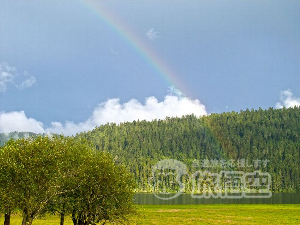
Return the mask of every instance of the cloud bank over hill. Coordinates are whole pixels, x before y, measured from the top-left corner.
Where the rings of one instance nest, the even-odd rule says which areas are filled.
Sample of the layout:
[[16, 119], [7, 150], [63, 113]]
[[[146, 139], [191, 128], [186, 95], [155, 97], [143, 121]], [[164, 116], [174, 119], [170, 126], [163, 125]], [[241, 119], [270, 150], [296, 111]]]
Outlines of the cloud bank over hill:
[[85, 121], [80, 123], [76, 123], [68, 121], [64, 124], [60, 122], [52, 122], [51, 127], [45, 128], [42, 123], [32, 118], [28, 118], [23, 111], [17, 112], [0, 113], [0, 132], [5, 132], [22, 131], [38, 133], [55, 133], [68, 135], [72, 135], [84, 131], [91, 130], [98, 126], [108, 123], [112, 123], [131, 122], [135, 120], [143, 120], [150, 121], [156, 119], [163, 119], [167, 117], [180, 117], [184, 115], [194, 114], [196, 116], [208, 115], [205, 106], [198, 100], [194, 100], [184, 97], [180, 97], [171, 95], [167, 95], [161, 103], [154, 96], [146, 98], [144, 105], [135, 99], [134, 99], [122, 104], [119, 99], [111, 99], [98, 105], [94, 110], [90, 118]]
[[12, 112], [4, 113], [6, 112], [0, 112], [0, 133], [7, 133], [16, 131], [21, 132], [26, 132], [43, 133], [45, 132], [44, 127], [42, 123], [32, 118], [28, 118], [23, 111], [15, 112], [16, 111]]
[[[188, 115], [193, 114], [198, 117], [208, 114], [204, 105], [198, 100], [194, 100], [178, 95], [175, 96], [174, 90], [170, 90], [171, 93], [165, 97], [163, 101], [159, 102], [155, 97], [147, 97], [144, 104], [134, 99], [122, 104], [119, 99], [110, 99], [98, 105], [93, 111], [91, 116], [86, 121], [79, 123], [68, 121], [64, 123], [58, 122], [52, 122], [50, 127], [45, 127], [43, 123], [32, 118], [27, 117], [24, 111], [0, 112], [0, 133], [7, 133], [16, 131], [21, 132], [48, 133], [54, 133], [68, 135], [73, 135], [80, 132], [92, 130], [96, 127], [108, 123], [114, 123], [118, 124], [124, 122], [129, 122], [141, 120], [151, 121], [155, 119], [164, 119], [167, 117], [180, 117], [184, 115]], [[276, 108], [300, 106], [300, 98], [295, 97], [290, 89], [281, 92], [280, 102], [276, 103]]]

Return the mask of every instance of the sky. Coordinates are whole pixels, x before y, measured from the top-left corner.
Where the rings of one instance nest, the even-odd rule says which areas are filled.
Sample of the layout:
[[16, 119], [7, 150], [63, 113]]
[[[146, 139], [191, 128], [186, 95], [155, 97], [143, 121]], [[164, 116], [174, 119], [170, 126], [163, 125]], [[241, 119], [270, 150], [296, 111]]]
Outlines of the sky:
[[49, 1], [31, 0], [0, 0], [0, 132], [22, 131], [63, 133], [69, 135], [92, 129], [96, 126], [110, 122], [120, 123], [125, 121], [162, 119], [168, 116], [180, 116], [193, 113], [198, 116], [221, 112], [274, 107], [279, 108], [300, 105], [300, 2], [280, 0], [217, 0], [213, 1], [199, 0], [112, 0], [108, 1], [92, 0], [53, 0]]

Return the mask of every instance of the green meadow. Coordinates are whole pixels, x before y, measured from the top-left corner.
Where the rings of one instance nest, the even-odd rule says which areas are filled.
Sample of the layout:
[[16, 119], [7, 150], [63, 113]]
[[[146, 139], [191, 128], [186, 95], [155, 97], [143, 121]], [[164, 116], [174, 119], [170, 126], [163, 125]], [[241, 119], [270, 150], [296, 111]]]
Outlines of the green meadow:
[[[212, 224], [246, 224], [253, 225], [260, 224], [281, 225], [285, 224], [292, 225], [300, 224], [300, 204], [294, 205], [291, 204], [287, 205], [266, 205], [262, 204], [256, 205], [237, 205], [231, 204], [229, 205], [223, 204], [221, 205], [138, 205], [137, 214], [130, 219], [129, 224], [136, 225], [155, 225], [159, 224], [163, 225], [167, 224], [178, 225], [187, 224], [191, 225]], [[52, 215], [37, 219], [33, 223], [33, 225], [53, 225], [59, 224], [59, 216]], [[21, 224], [21, 217], [16, 215], [12, 217], [11, 225], [17, 225]], [[66, 217], [65, 225], [71, 225], [73, 224], [69, 216]], [[1, 223], [3, 223], [3, 218], [1, 218]]]

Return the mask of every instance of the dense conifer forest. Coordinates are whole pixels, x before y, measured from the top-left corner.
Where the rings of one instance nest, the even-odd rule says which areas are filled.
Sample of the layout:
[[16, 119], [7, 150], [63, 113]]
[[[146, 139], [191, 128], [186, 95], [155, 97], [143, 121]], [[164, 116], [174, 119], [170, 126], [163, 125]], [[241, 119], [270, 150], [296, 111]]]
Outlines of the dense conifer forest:
[[[192, 115], [179, 118], [168, 118], [164, 120], [124, 122], [118, 125], [114, 124], [108, 124], [98, 127], [91, 131], [78, 134], [74, 137], [88, 140], [100, 151], [107, 151], [111, 153], [115, 162], [125, 165], [135, 177], [137, 185], [137, 191], [152, 191], [148, 181], [151, 176], [152, 166], [162, 159], [176, 159], [186, 164], [190, 173], [196, 170], [207, 169], [212, 171], [227, 170], [238, 170], [247, 172], [257, 170], [270, 173], [272, 177], [272, 192], [300, 192], [300, 107], [293, 108], [248, 110], [237, 112], [228, 112], [220, 114], [213, 114], [199, 118]], [[7, 141], [7, 136], [2, 135], [0, 141]]]
[[[294, 108], [249, 110], [237, 112], [228, 112], [220, 114], [213, 114], [199, 118], [192, 116], [187, 116], [180, 118], [167, 118], [163, 120], [156, 120], [151, 122], [141, 121], [123, 123], [119, 125], [109, 124], [98, 127], [89, 132], [78, 134], [77, 137], [89, 139], [99, 150], [109, 151], [117, 162], [125, 164], [135, 176], [140, 191], [149, 191], [148, 181], [151, 176], [152, 166], [162, 159], [176, 159], [185, 163], [191, 172], [201, 169], [208, 169], [213, 171], [223, 169], [250, 171], [258, 170], [270, 173], [272, 177], [272, 192], [300, 192], [300, 108]], [[242, 161], [246, 161], [246, 166], [239, 165]], [[219, 165], [213, 164], [217, 161]]]

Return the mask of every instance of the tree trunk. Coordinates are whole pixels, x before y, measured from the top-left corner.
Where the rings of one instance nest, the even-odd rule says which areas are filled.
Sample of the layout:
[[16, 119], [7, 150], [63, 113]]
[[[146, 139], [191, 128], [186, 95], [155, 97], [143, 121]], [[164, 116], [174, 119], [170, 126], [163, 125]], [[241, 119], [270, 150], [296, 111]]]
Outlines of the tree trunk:
[[4, 218], [5, 216], [4, 225], [10, 225], [10, 220], [11, 216], [10, 211], [9, 213], [5, 213]]
[[75, 209], [72, 213], [72, 220], [74, 225], [78, 225], [78, 221], [77, 221]]
[[22, 221], [22, 225], [27, 225], [27, 221], [28, 221], [26, 217], [23, 217]]
[[27, 208], [24, 208], [23, 213], [22, 225], [27, 225], [27, 223], [29, 220], [29, 214]]
[[33, 219], [33, 215], [30, 215], [28, 210], [26, 207], [23, 211], [23, 214], [22, 225], [31, 225], [33, 221], [34, 217]]
[[64, 225], [65, 214], [64, 211], [60, 213], [60, 225]]

